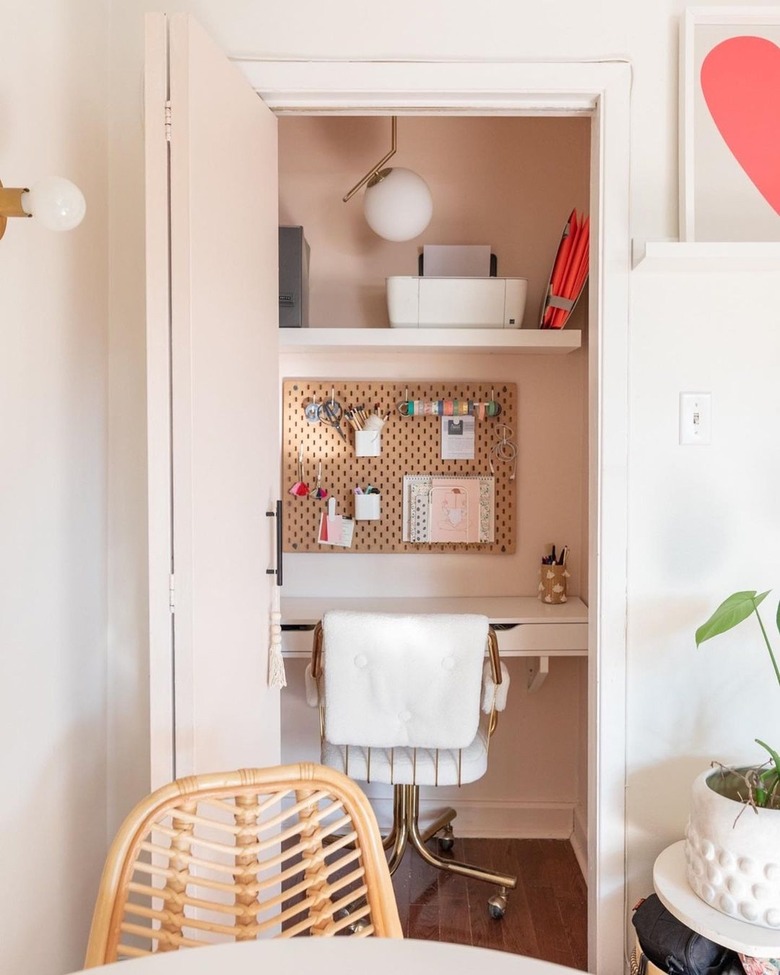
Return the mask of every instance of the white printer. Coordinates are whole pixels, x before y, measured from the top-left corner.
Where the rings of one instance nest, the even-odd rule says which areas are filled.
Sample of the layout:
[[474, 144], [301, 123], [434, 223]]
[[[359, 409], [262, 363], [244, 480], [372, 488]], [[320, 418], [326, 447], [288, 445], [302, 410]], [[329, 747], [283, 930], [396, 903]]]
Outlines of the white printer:
[[432, 277], [395, 276], [387, 278], [387, 299], [390, 327], [424, 328], [521, 328], [527, 293], [527, 279], [490, 277]]

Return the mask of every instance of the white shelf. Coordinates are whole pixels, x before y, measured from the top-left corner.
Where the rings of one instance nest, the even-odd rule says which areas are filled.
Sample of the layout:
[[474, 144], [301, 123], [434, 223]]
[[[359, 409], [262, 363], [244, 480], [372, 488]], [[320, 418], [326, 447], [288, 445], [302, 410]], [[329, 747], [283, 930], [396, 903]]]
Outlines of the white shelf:
[[702, 272], [755, 272], [759, 271], [780, 272], [780, 242], [664, 242], [646, 242], [644, 256], [635, 262], [634, 273]]
[[684, 841], [679, 841], [663, 851], [654, 863], [653, 880], [656, 893], [663, 904], [671, 913], [690, 928], [720, 945], [753, 957], [777, 957], [780, 953], [780, 930], [754, 925], [719, 912], [701, 899], [690, 886], [687, 879], [684, 846]]
[[582, 347], [580, 330], [502, 329], [389, 328], [285, 328], [279, 330], [280, 351], [287, 353], [308, 353], [334, 351], [367, 352], [375, 351], [416, 352], [434, 352], [468, 350], [476, 352], [510, 354], [568, 354]]

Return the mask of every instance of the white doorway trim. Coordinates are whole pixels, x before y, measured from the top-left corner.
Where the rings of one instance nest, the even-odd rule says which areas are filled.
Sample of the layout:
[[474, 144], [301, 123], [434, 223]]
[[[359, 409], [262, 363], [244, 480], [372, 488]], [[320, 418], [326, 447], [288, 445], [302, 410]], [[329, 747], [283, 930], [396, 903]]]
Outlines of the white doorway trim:
[[625, 670], [628, 416], [628, 323], [630, 253], [629, 202], [630, 67], [626, 62], [384, 61], [233, 59], [268, 106], [278, 113], [431, 114], [589, 114], [592, 120], [591, 167], [591, 239], [597, 242], [592, 252], [589, 297], [590, 467], [589, 560], [590, 653], [589, 657], [588, 838], [589, 969], [607, 975], [624, 971], [625, 905]]

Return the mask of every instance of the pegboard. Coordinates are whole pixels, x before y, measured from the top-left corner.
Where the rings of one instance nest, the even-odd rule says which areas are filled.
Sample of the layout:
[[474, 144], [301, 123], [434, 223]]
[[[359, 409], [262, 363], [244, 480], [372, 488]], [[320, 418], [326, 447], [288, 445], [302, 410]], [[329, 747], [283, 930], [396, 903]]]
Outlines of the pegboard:
[[[495, 464], [494, 542], [485, 543], [415, 543], [403, 541], [402, 506], [403, 479], [406, 474], [490, 475], [490, 451], [500, 436], [502, 423], [516, 432], [516, 384], [457, 381], [416, 381], [412, 383], [305, 378], [284, 380], [282, 411], [282, 495], [284, 502], [284, 552], [398, 553], [441, 552], [511, 553], [515, 552], [516, 494], [510, 464]], [[441, 417], [432, 415], [403, 417], [396, 407], [404, 400], [457, 400], [485, 401], [494, 399], [502, 405], [499, 417], [475, 419], [475, 458], [471, 460], [441, 460]], [[337, 500], [337, 514], [354, 517], [354, 487], [372, 485], [381, 491], [381, 518], [377, 521], [356, 521], [351, 548], [322, 544], [316, 540], [321, 515], [327, 508], [327, 500], [290, 495], [289, 490], [298, 480], [298, 457], [303, 450], [303, 481], [315, 490], [318, 465], [322, 464], [321, 487]], [[381, 432], [381, 456], [361, 457], [355, 455], [353, 430], [345, 419], [340, 423], [345, 439], [330, 424], [308, 422], [304, 412], [306, 404], [326, 402], [332, 397], [346, 410], [364, 403], [370, 411], [378, 404], [380, 413], [390, 415]]]

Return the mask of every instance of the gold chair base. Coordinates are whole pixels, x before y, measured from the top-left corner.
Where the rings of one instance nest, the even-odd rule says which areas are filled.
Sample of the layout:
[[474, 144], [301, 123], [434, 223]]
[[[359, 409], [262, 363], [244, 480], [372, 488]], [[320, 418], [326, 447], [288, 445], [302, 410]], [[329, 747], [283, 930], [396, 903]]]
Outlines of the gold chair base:
[[425, 844], [436, 833], [450, 824], [455, 817], [455, 810], [448, 809], [422, 834], [419, 827], [419, 785], [394, 785], [394, 809], [393, 824], [390, 832], [383, 842], [386, 850], [390, 850], [388, 864], [391, 875], [396, 871], [409, 844], [422, 859], [430, 865], [439, 869], [496, 885], [504, 889], [515, 889], [517, 882], [517, 877], [458, 861], [437, 856]]

